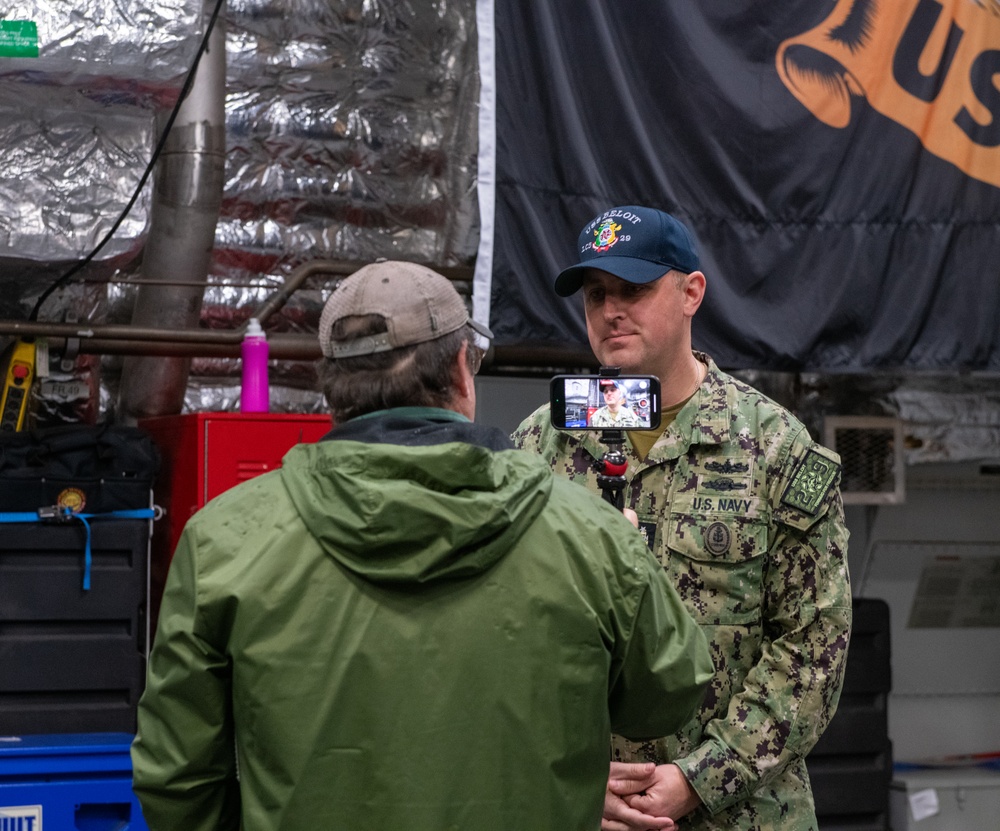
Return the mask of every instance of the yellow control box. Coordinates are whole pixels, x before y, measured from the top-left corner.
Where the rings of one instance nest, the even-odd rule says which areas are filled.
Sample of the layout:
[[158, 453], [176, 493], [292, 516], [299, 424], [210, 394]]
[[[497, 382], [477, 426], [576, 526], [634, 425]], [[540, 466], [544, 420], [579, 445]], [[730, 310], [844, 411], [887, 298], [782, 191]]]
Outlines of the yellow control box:
[[35, 378], [36, 345], [33, 340], [18, 339], [13, 345], [13, 349], [9, 351], [9, 360], [6, 366], [2, 396], [0, 400], [0, 431], [10, 432], [23, 430], [25, 423], [30, 390]]

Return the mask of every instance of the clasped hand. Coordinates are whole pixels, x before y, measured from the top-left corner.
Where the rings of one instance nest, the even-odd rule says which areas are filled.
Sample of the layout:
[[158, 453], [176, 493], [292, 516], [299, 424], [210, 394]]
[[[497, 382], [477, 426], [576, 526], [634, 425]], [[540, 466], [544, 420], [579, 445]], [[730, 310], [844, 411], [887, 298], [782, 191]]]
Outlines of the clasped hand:
[[676, 831], [675, 821], [688, 813], [700, 804], [700, 800], [677, 766], [672, 764], [658, 765], [651, 763], [627, 763], [611, 762], [601, 827], [602, 831]]

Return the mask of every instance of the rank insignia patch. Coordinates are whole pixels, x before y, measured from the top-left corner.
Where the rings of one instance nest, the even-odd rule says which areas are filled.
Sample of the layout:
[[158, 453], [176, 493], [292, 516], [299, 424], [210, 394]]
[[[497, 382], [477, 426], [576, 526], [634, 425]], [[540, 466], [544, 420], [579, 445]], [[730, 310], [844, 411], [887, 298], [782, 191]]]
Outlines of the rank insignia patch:
[[731, 533], [728, 527], [721, 522], [714, 522], [707, 529], [705, 535], [705, 547], [713, 555], [721, 555], [725, 553], [729, 550], [732, 539]]
[[797, 469], [782, 498], [782, 503], [811, 515], [816, 514], [839, 472], [839, 465], [814, 450], [809, 450]]

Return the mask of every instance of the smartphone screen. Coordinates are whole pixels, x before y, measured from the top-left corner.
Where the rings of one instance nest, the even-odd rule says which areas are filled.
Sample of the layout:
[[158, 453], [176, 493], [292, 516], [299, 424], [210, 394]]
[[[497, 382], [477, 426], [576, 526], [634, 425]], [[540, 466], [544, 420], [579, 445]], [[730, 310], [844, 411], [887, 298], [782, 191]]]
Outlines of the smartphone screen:
[[552, 378], [550, 384], [550, 403], [551, 419], [554, 426], [561, 429], [599, 430], [618, 429], [650, 430], [659, 426], [661, 409], [659, 379], [655, 376], [643, 375], [600, 376], [596, 375], [560, 375]]

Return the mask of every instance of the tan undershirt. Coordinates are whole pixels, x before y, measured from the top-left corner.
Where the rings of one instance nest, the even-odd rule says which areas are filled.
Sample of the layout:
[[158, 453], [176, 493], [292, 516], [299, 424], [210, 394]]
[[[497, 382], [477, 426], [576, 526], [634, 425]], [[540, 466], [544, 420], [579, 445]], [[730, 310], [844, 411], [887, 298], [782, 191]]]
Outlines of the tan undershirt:
[[690, 395], [678, 403], [669, 408], [662, 411], [660, 424], [656, 430], [644, 431], [626, 431], [633, 449], [640, 459], [644, 460], [653, 446], [659, 438], [675, 419], [680, 411], [696, 393], [705, 379], [708, 367], [698, 359], [697, 364], [697, 377]]
[[644, 460], [653, 446], [659, 438], [675, 419], [677, 415], [691, 397], [687, 398], [672, 407], [661, 412], [661, 421], [658, 429], [645, 431], [627, 431], [627, 435], [636, 454]]

